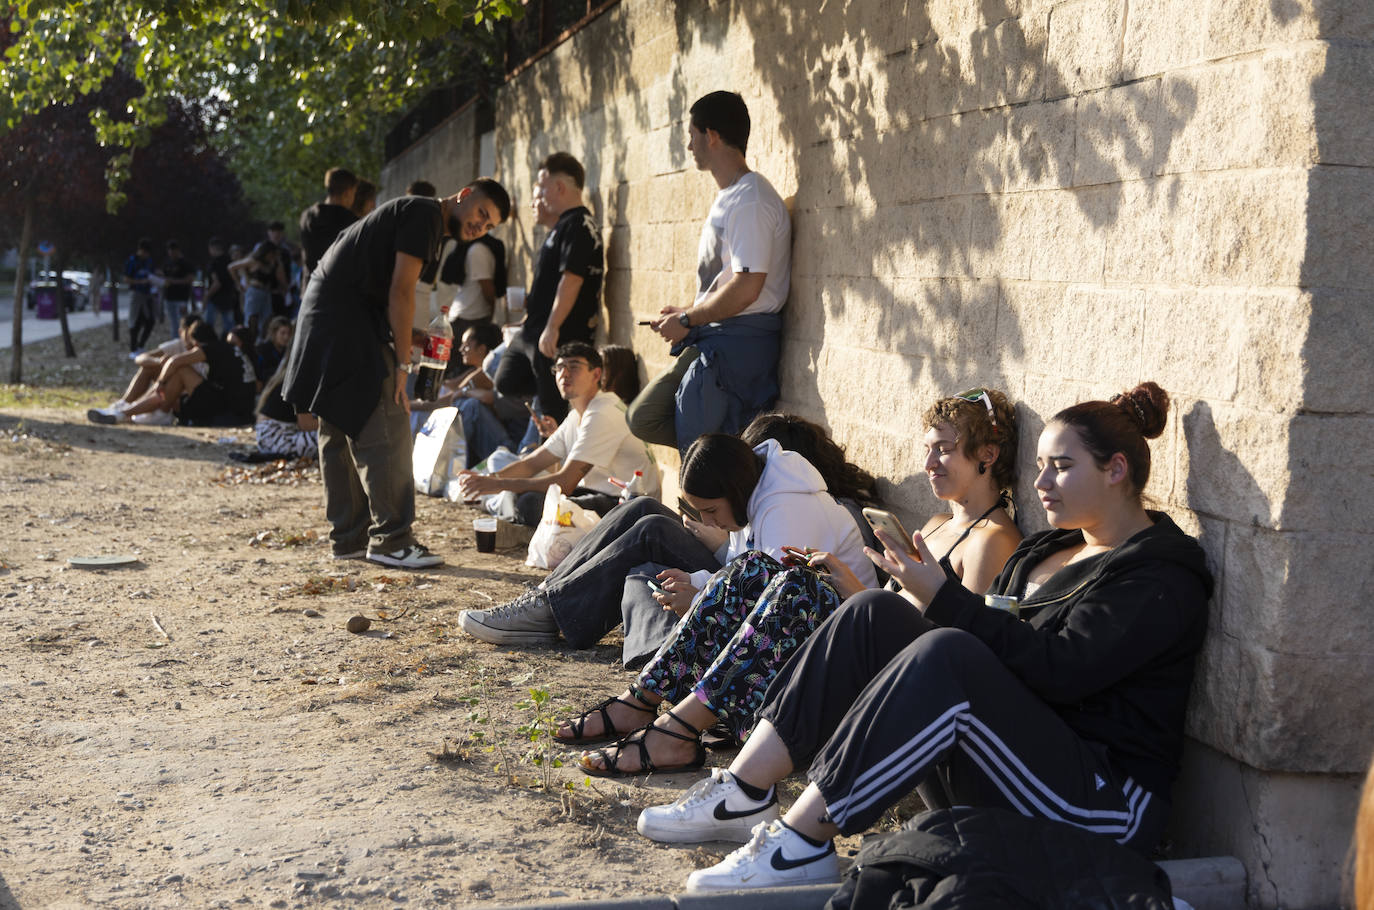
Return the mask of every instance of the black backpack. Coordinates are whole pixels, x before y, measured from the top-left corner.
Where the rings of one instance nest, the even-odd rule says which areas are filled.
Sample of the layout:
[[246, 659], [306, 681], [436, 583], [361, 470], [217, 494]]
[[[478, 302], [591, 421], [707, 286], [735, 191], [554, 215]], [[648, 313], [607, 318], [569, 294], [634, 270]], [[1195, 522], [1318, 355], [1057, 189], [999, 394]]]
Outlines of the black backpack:
[[462, 285], [466, 279], [466, 255], [473, 243], [480, 243], [487, 246], [492, 251], [495, 261], [493, 280], [497, 299], [506, 294], [508, 274], [504, 242], [487, 234], [474, 241], [458, 243], [445, 259], [439, 278], [445, 283], [453, 285]]

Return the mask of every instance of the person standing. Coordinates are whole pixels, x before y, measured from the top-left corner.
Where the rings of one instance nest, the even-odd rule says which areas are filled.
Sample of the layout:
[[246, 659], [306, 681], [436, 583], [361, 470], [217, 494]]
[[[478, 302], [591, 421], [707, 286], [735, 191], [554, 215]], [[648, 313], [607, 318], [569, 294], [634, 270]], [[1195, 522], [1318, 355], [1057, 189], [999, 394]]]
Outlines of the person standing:
[[135, 355], [143, 350], [156, 322], [156, 314], [153, 301], [151, 277], [154, 271], [154, 263], [152, 258], [153, 244], [152, 239], [142, 238], [138, 241], [136, 252], [129, 257], [124, 268], [125, 282], [130, 292], [128, 319], [130, 327], [130, 355]]
[[527, 399], [537, 395], [542, 413], [561, 423], [570, 407], [561, 395], [551, 367], [558, 347], [571, 341], [593, 342], [604, 268], [604, 250], [599, 226], [582, 199], [586, 171], [577, 159], [565, 152], [554, 152], [539, 165], [532, 204], [536, 223], [550, 229], [538, 254], [520, 333], [509, 342], [496, 378], [497, 391], [506, 396]]
[[290, 297], [293, 286], [293, 268], [297, 262], [298, 254], [297, 248], [285, 239], [285, 224], [280, 221], [273, 221], [268, 227], [268, 238], [267, 242], [277, 247], [277, 272], [271, 294], [271, 315], [289, 316], [292, 308]]
[[719, 188], [702, 231], [698, 255], [699, 290], [691, 307], [664, 306], [652, 326], [670, 345], [676, 364], [649, 382], [629, 409], [631, 431], [645, 441], [678, 447], [683, 452], [700, 435], [713, 432], [736, 433], [758, 414], [772, 406], [779, 392], [777, 375], [782, 309], [790, 288], [791, 221], [786, 206], [770, 182], [747, 167], [745, 152], [750, 132], [750, 117], [743, 99], [736, 93], [717, 91], [698, 99], [690, 109], [688, 148], [699, 170], [709, 171]]
[[303, 211], [299, 220], [299, 227], [304, 263], [302, 279], [303, 291], [312, 273], [328, 248], [343, 230], [358, 220], [358, 215], [351, 210], [358, 182], [357, 176], [345, 168], [337, 167], [328, 170], [325, 175], [326, 197], [324, 201], [315, 203]]
[[216, 236], [211, 238], [207, 244], [210, 256], [209, 269], [209, 283], [206, 289], [204, 318], [223, 338], [233, 328], [235, 315], [239, 302], [237, 283], [229, 270], [230, 259], [226, 252], [222, 239]]
[[495, 180], [482, 177], [445, 200], [406, 195], [386, 203], [342, 232], [319, 262], [303, 302], [283, 384], [283, 398], [299, 410], [318, 416], [320, 460], [334, 559], [362, 558], [397, 568], [426, 568], [444, 561], [415, 540], [412, 531], [415, 512], [408, 402], [405, 396], [405, 379], [411, 368], [411, 337], [416, 283], [423, 267], [436, 259], [444, 236], [472, 241], [509, 217], [509, 195]]
[[189, 311], [194, 270], [190, 262], [185, 258], [176, 240], [166, 243], [167, 259], [156, 273], [162, 278], [163, 286], [162, 294], [164, 311], [174, 339], [178, 336], [181, 318]]

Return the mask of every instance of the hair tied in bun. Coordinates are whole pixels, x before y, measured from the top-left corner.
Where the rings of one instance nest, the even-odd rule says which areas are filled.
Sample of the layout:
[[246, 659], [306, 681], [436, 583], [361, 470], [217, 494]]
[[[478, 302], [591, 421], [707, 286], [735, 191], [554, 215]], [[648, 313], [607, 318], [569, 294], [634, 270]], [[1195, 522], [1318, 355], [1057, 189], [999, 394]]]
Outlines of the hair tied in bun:
[[1148, 422], [1144, 410], [1134, 397], [1125, 393], [1119, 393], [1111, 398], [1110, 402], [1120, 408], [1130, 417], [1134, 417], [1143, 435], [1144, 435], [1148, 427]]

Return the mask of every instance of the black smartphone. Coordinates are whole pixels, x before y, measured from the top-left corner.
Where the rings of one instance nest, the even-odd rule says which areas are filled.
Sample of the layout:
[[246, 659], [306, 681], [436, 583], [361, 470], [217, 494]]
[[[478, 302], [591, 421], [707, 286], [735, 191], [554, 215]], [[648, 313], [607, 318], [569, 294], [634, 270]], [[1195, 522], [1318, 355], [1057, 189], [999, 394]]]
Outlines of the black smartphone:
[[701, 517], [699, 512], [681, 497], [678, 497], [678, 506], [679, 512], [694, 521], [701, 522]]

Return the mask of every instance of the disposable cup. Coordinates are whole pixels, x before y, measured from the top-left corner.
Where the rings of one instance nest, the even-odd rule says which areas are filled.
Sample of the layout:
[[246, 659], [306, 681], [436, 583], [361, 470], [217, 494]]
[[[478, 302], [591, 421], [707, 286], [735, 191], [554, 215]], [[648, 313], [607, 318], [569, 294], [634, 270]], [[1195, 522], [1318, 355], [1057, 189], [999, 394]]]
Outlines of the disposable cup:
[[477, 552], [488, 553], [494, 552], [496, 539], [497, 521], [496, 517], [481, 517], [473, 520], [473, 527], [476, 539]]

